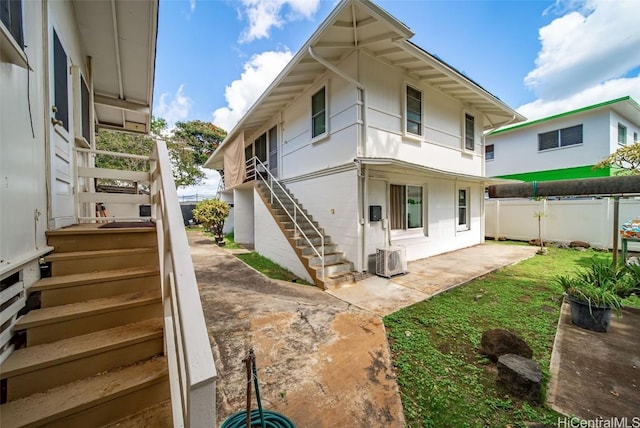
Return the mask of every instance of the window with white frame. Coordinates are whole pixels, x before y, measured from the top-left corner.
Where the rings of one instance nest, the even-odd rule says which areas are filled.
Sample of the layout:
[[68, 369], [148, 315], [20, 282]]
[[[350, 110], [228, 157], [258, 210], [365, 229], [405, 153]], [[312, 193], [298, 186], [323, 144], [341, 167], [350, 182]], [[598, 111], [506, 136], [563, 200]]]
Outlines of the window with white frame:
[[405, 120], [405, 131], [410, 134], [422, 136], [422, 92], [408, 85], [406, 87]]
[[22, 8], [22, 0], [0, 0], [0, 20], [21, 49], [25, 47], [24, 42]]
[[620, 145], [626, 145], [627, 132], [627, 128], [623, 125], [619, 123], [618, 124], [618, 133], [617, 137], [619, 146]]
[[465, 133], [464, 138], [465, 144], [465, 150], [474, 151], [475, 147], [475, 120], [474, 116], [465, 113], [465, 127], [464, 125]]
[[69, 105], [68, 82], [68, 64], [67, 55], [56, 31], [54, 31], [54, 42], [53, 46], [54, 56], [53, 60], [54, 66], [54, 91], [55, 113], [55, 118], [62, 122], [62, 127], [69, 132]]
[[638, 134], [639, 133], [635, 132], [633, 134], [633, 139], [634, 143], [637, 143], [639, 141], [638, 138]]
[[312, 117], [312, 138], [316, 138], [327, 133], [327, 107], [326, 86], [324, 86], [312, 95], [311, 103]]
[[468, 230], [470, 227], [470, 207], [469, 194], [470, 192], [468, 188], [463, 189], [458, 189], [457, 194], [457, 230]]
[[493, 143], [485, 146], [485, 160], [493, 160], [495, 151]]
[[421, 186], [405, 185], [398, 185], [392, 184], [390, 187], [390, 226], [391, 230], [401, 230], [418, 229], [423, 227], [423, 219], [424, 215], [423, 202], [423, 189]]
[[544, 133], [538, 134], [538, 150], [541, 151], [581, 144], [583, 143], [583, 124]]

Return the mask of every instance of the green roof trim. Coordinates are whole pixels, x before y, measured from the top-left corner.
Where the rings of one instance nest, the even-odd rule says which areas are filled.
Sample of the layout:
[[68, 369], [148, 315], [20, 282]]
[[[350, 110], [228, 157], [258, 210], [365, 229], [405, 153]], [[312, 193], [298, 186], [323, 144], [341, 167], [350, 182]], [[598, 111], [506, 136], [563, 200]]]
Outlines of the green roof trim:
[[607, 167], [605, 168], [593, 169], [593, 165], [587, 165], [587, 166], [541, 171], [498, 176], [496, 178], [520, 180], [525, 182], [540, 181], [545, 181], [566, 180], [588, 178], [614, 176], [616, 169]]
[[591, 110], [603, 107], [609, 105], [625, 101], [629, 101], [633, 106], [640, 110], [640, 105], [630, 96], [627, 96], [592, 105], [546, 117], [528, 122], [521, 123], [507, 128], [499, 129], [489, 133], [488, 135], [494, 135], [518, 129], [543, 122], [556, 119]]

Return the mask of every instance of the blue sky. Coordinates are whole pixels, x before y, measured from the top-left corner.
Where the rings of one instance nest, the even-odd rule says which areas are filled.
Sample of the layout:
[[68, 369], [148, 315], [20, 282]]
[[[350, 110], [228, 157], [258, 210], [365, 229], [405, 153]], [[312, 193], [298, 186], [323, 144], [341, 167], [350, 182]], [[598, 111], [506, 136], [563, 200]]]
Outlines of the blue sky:
[[[637, 20], [640, 13], [640, 0], [499, 0], [377, 0], [377, 4], [408, 26], [415, 34], [411, 41], [449, 63], [527, 117], [533, 119], [627, 95], [640, 101], [640, 33]], [[229, 130], [337, 4], [332, 0], [160, 0], [160, 9], [153, 113], [170, 121], [199, 119], [213, 122], [224, 129]]]

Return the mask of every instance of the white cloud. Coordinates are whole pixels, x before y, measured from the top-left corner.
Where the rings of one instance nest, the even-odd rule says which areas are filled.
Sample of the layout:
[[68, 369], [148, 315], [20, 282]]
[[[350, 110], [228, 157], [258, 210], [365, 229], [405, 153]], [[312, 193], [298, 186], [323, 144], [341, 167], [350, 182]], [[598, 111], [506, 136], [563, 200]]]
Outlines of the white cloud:
[[244, 70], [239, 79], [232, 82], [225, 90], [226, 107], [219, 108], [213, 112], [213, 123], [229, 132], [270, 84], [292, 58], [292, 53], [287, 49], [283, 51], [267, 51], [253, 56], [244, 66]]
[[[610, 79], [622, 77], [640, 64], [640, 32], [637, 25], [638, 7], [638, 0], [585, 0], [579, 10], [566, 13], [540, 29], [539, 36], [542, 47], [536, 59], [536, 67], [525, 77], [525, 84], [544, 100], [557, 100], [598, 85]], [[557, 2], [557, 5], [575, 8], [578, 3], [574, 0]]]
[[169, 93], [164, 93], [160, 95], [160, 98], [154, 109], [154, 115], [163, 118], [167, 121], [168, 127], [170, 129], [174, 128], [176, 122], [186, 120], [189, 114], [191, 107], [191, 99], [183, 94], [184, 84], [181, 84], [172, 99]]
[[310, 19], [317, 10], [319, 5], [319, 0], [242, 0], [242, 5], [244, 8], [242, 15], [246, 16], [249, 26], [243, 32], [240, 38], [241, 43], [250, 42], [257, 39], [268, 38], [272, 28], [281, 28], [287, 22], [298, 20], [303, 18]]
[[196, 0], [189, 0], [190, 10], [191, 14], [192, 13], [195, 11], [196, 5]]
[[215, 197], [216, 192], [220, 181], [220, 176], [217, 171], [208, 169], [203, 169], [205, 176], [200, 184], [196, 186], [181, 187], [176, 190], [181, 201], [192, 201]]
[[591, 87], [561, 99], [544, 101], [542, 98], [519, 107], [517, 111], [522, 114], [530, 120], [533, 120], [603, 102], [626, 96], [631, 96], [636, 100], [640, 100], [640, 75], [628, 78], [612, 79], [608, 81]]
[[536, 66], [525, 78], [524, 83], [535, 92], [539, 99], [521, 106], [517, 110], [531, 120], [591, 105], [629, 95], [640, 100], [640, 76], [629, 76], [630, 72], [640, 67], [640, 33], [637, 29], [637, 0], [558, 0], [545, 13], [563, 14], [539, 31], [541, 47], [536, 59]]

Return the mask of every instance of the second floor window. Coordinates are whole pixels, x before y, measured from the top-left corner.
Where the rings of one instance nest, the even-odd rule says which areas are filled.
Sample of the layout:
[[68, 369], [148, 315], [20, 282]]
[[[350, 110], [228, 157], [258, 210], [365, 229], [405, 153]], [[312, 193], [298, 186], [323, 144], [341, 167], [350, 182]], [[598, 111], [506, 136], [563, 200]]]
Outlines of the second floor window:
[[412, 134], [422, 136], [422, 92], [409, 86], [406, 86], [406, 132]]
[[22, 17], [22, 0], [0, 0], [0, 19], [20, 48], [24, 49], [24, 41]]
[[626, 145], [627, 129], [623, 124], [618, 123], [618, 144], [621, 145]]
[[485, 160], [493, 160], [494, 158], [494, 145], [493, 144], [485, 146]]
[[473, 151], [475, 147], [474, 137], [475, 135], [475, 121], [474, 117], [468, 114], [465, 114], [465, 150]]
[[315, 138], [324, 134], [327, 132], [326, 99], [326, 85], [312, 95], [312, 138]]
[[556, 130], [544, 133], [538, 134], [538, 150], [542, 151], [556, 148], [569, 146], [583, 143], [583, 125], [581, 124], [575, 126]]

